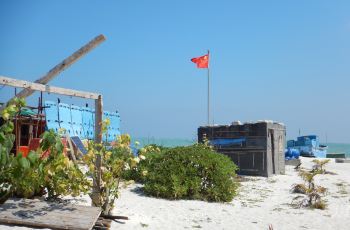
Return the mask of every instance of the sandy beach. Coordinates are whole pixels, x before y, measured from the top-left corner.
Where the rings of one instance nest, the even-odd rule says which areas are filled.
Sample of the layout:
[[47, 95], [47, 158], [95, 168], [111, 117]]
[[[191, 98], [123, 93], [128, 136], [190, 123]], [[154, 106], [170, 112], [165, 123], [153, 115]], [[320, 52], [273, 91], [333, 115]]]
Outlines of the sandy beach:
[[[327, 210], [296, 209], [290, 205], [295, 194], [289, 193], [292, 184], [301, 182], [293, 166], [286, 166], [286, 174], [273, 176], [269, 178], [259, 177], [245, 177], [246, 181], [242, 182], [238, 195], [231, 203], [209, 203], [201, 201], [190, 201], [186, 200], [172, 201], [152, 198], [144, 196], [140, 190], [141, 185], [134, 185], [122, 191], [120, 199], [116, 203], [116, 214], [127, 216], [131, 219], [122, 224], [114, 224], [114, 229], [142, 229], [146, 228], [153, 229], [190, 229], [194, 228], [209, 229], [268, 229], [268, 225], [272, 224], [275, 229], [349, 229], [350, 221], [350, 164], [340, 164], [332, 161], [326, 166], [327, 170], [337, 175], [324, 174], [316, 176], [316, 183], [327, 188], [328, 192], [325, 198], [328, 204]], [[311, 168], [312, 164], [310, 158], [302, 158], [302, 167]]]
[[[186, 200], [180, 200], [172, 201], [148, 197], [143, 194], [141, 184], [135, 184], [121, 190], [120, 198], [116, 202], [114, 214], [128, 216], [129, 220], [118, 223], [112, 222], [112, 229], [243, 229], [268, 229], [268, 225], [272, 224], [274, 229], [325, 229], [349, 229], [350, 223], [350, 164], [335, 163], [333, 158], [325, 168], [334, 174], [316, 175], [316, 183], [327, 188], [328, 192], [324, 198], [328, 205], [326, 210], [299, 208], [291, 206], [292, 198], [298, 195], [289, 192], [292, 184], [301, 182], [293, 166], [286, 166], [286, 174], [273, 176], [268, 178], [260, 177], [245, 177], [239, 190], [239, 194], [231, 203], [210, 203], [202, 201]], [[73, 203], [88, 205], [90, 201], [86, 195], [79, 199], [75, 199]], [[310, 158], [302, 158], [302, 167], [311, 169], [312, 163]], [[29, 229], [22, 227], [0, 226], [0, 229]]]
[[166, 230], [189, 229], [222, 230], [350, 230], [350, 128], [348, 99], [350, 95], [350, 1], [178, 1], [42, 1], [2, 0], [0, 4], [0, 106], [0, 230], [56, 229], [93, 230]]

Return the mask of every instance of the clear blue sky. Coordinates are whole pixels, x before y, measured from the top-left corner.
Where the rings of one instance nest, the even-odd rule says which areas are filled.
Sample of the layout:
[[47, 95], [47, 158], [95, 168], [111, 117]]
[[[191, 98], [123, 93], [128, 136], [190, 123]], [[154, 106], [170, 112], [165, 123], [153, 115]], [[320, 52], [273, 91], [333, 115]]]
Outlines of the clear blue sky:
[[[107, 40], [52, 81], [52, 85], [103, 93], [105, 109], [119, 111], [122, 118], [122, 130], [136, 136], [173, 137], [195, 138], [197, 126], [206, 123], [206, 70], [196, 69], [189, 59], [203, 54], [210, 48], [211, 58], [213, 117], [216, 124], [227, 124], [234, 120], [251, 121], [262, 119], [276, 120], [286, 124], [288, 138], [297, 136], [300, 127], [302, 134], [318, 134], [324, 142], [326, 132], [330, 142], [350, 142], [350, 89], [350, 1], [299, 0], [281, 1], [230, 1], [179, 1], [151, 0], [137, 1], [30, 1], [2, 0], [0, 4], [0, 75], [30, 80], [39, 78], [55, 65], [97, 35], [104, 34]], [[0, 90], [0, 102], [13, 95], [14, 90], [7, 87]], [[64, 102], [84, 105], [86, 101], [60, 97]], [[45, 95], [45, 99], [56, 99], [56, 95]], [[37, 100], [37, 93], [29, 101], [35, 104]]]

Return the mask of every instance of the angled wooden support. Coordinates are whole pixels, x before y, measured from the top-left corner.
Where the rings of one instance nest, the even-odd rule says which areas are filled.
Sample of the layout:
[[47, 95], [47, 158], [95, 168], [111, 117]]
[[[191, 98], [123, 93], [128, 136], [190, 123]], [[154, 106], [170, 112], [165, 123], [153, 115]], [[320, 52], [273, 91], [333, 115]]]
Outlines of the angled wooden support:
[[[49, 81], [56, 77], [59, 73], [63, 71], [69, 67], [78, 60], [86, 54], [107, 39], [103, 35], [99, 35], [68, 57], [58, 64], [42, 77], [34, 82], [34, 83], [38, 83], [46, 85]], [[15, 96], [24, 98], [29, 96], [34, 93], [34, 90], [26, 88], [20, 92]]]

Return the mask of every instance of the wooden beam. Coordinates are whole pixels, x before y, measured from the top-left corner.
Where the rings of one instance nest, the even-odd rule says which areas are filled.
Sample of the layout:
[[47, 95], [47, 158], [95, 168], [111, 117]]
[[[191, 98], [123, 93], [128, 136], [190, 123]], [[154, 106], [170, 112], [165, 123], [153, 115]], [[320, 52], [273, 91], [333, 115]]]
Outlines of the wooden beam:
[[[65, 70], [82, 57], [101, 43], [107, 39], [103, 35], [99, 35], [68, 57], [58, 64], [42, 77], [34, 82], [36, 83], [43, 84], [45, 85], [56, 76], [61, 72]], [[17, 94], [16, 97], [20, 97], [24, 98], [29, 96], [34, 93], [34, 90], [26, 88]]]
[[95, 143], [102, 143], [102, 126], [103, 108], [102, 95], [98, 95], [98, 98], [95, 99]]
[[[93, 187], [91, 197], [92, 201], [92, 205], [95, 206], [101, 207], [102, 205], [100, 198], [100, 193], [101, 193], [100, 189], [101, 185], [101, 167], [102, 163], [101, 160], [101, 156], [100, 154], [96, 154], [95, 167], [96, 173], [94, 178], [93, 179]], [[95, 144], [99, 145], [100, 144], [102, 143], [102, 126], [103, 106], [102, 95], [99, 95], [98, 99], [95, 100]], [[99, 152], [100, 148], [101, 147], [97, 146]]]
[[100, 95], [101, 94], [95, 93], [87, 92], [57, 87], [41, 84], [31, 82], [22, 80], [19, 80], [2, 76], [0, 76], [0, 84], [2, 85], [6, 85], [14, 87], [24, 88], [29, 90], [32, 91], [39, 91], [43, 92], [52, 93], [69, 96], [79, 97], [83, 98], [92, 99], [98, 99]]

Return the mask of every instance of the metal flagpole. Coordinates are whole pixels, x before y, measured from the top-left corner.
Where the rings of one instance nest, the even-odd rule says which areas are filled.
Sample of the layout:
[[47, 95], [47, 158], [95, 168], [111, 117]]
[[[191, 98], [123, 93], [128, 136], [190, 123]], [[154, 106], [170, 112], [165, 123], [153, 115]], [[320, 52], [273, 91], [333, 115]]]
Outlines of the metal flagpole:
[[207, 111], [208, 109], [207, 114], [207, 122], [209, 127], [210, 125], [210, 77], [209, 62], [209, 49], [208, 51], [208, 66], [207, 70], [208, 80], [207, 78], [208, 82], [208, 103], [207, 107], [208, 105]]

